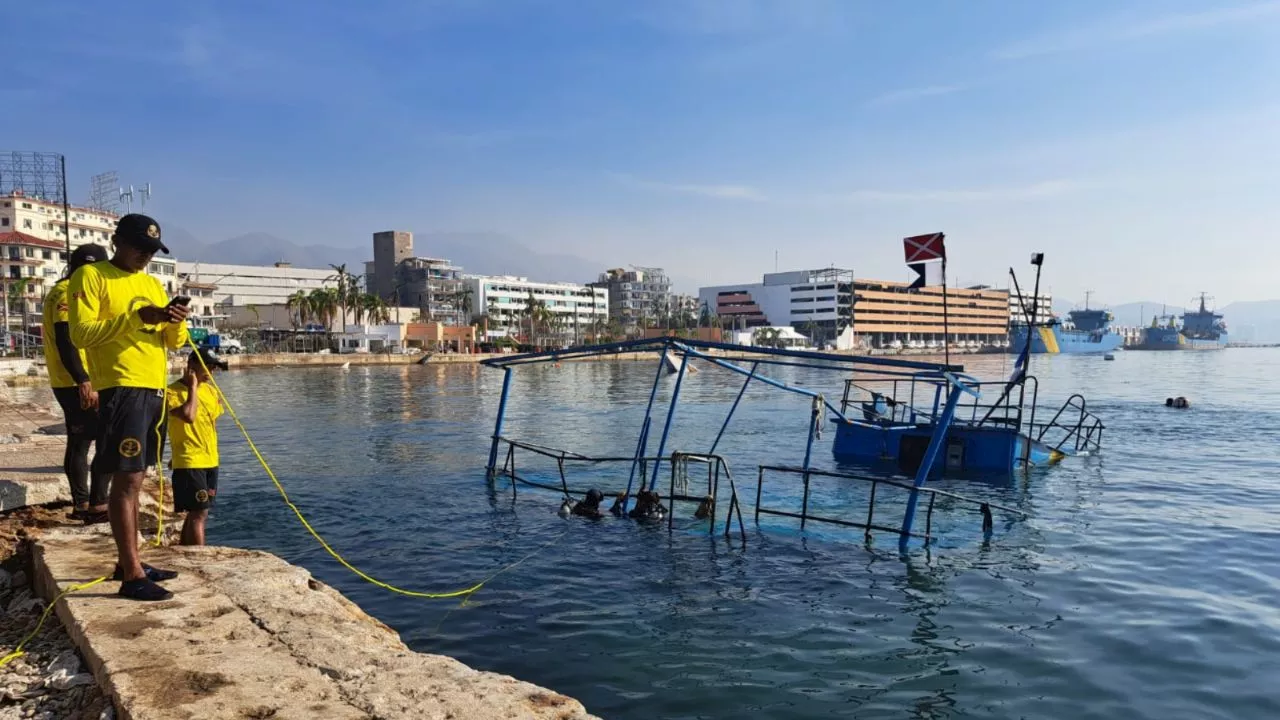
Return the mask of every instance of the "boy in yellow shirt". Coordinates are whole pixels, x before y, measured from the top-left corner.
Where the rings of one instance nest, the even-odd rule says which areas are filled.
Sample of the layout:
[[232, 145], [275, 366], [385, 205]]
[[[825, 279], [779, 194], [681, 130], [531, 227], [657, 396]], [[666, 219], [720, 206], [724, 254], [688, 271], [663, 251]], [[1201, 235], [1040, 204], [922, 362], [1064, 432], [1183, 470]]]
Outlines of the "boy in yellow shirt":
[[172, 478], [175, 511], [187, 513], [181, 532], [181, 545], [204, 545], [207, 515], [216, 498], [219, 460], [216, 421], [224, 412], [216, 390], [209, 384], [211, 371], [216, 368], [226, 370], [228, 365], [206, 349], [190, 353], [184, 377], [169, 386], [166, 398], [169, 419], [168, 430], [171, 447], [173, 471]]

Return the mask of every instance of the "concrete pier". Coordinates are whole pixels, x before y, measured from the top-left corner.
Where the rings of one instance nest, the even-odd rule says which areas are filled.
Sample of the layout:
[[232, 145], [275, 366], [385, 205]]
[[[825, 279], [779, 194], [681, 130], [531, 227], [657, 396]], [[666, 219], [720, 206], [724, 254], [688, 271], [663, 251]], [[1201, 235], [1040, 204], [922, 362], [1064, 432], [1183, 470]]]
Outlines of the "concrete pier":
[[[577, 700], [507, 676], [474, 670], [451, 658], [411, 652], [397, 634], [303, 570], [267, 553], [220, 547], [193, 548], [169, 547], [146, 550], [145, 561], [181, 572], [180, 577], [165, 584], [175, 592], [174, 600], [142, 604], [114, 596], [118, 584], [110, 581], [66, 596], [56, 610], [102, 688], [114, 701], [120, 717], [131, 720], [251, 718], [420, 719], [527, 718], [567, 720], [591, 717]], [[109, 570], [114, 551], [108, 534], [87, 530], [55, 530], [44, 535], [35, 547], [35, 585], [43, 597], [51, 597], [64, 588], [90, 580]]]
[[[449, 657], [411, 652], [394, 632], [304, 570], [268, 553], [221, 547], [147, 547], [143, 551], [145, 562], [178, 570], [181, 576], [165, 584], [176, 593], [173, 600], [155, 603], [130, 602], [115, 595], [119, 584], [110, 580], [65, 596], [23, 657], [0, 673], [0, 710], [0, 717], [72, 718], [97, 720], [104, 698], [92, 686], [80, 688], [42, 676], [51, 666], [75, 664], [74, 652], [62, 659], [67, 635], [122, 720], [364, 719], [368, 720], [528, 718], [536, 720], [575, 720], [592, 718], [577, 700], [507, 676], [475, 670]], [[11, 601], [0, 612], [0, 621], [11, 624], [0, 640], [0, 656], [9, 652], [33, 624], [40, 605], [20, 611], [27, 589], [14, 593], [8, 586], [27, 573], [37, 594], [48, 603], [62, 590], [110, 573], [116, 555], [107, 526], [68, 526], [64, 509], [49, 511], [37, 506], [70, 501], [61, 468], [64, 436], [52, 434], [60, 421], [47, 406], [16, 403], [0, 389], [0, 475], [0, 512], [29, 508], [3, 516], [8, 529], [0, 533], [0, 588]], [[142, 525], [149, 538], [155, 531], [155, 484], [149, 483], [141, 499]], [[169, 512], [165, 525], [170, 535], [182, 521]], [[9, 704], [14, 696], [26, 704]]]

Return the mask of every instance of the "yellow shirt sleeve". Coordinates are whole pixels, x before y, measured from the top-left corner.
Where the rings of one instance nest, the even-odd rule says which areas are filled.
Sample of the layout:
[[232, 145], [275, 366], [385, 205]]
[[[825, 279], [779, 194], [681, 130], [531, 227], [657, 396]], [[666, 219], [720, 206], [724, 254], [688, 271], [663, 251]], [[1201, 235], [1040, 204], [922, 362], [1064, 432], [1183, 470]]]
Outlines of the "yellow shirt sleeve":
[[96, 268], [90, 265], [77, 270], [71, 278], [68, 290], [69, 304], [69, 326], [72, 342], [78, 348], [90, 348], [108, 343], [135, 331], [144, 325], [136, 312], [127, 312], [105, 319], [99, 319], [102, 302], [101, 295], [104, 283]]
[[185, 384], [179, 382], [169, 386], [168, 391], [165, 393], [167, 409], [172, 410], [182, 407], [185, 403], [188, 395], [188, 389]]

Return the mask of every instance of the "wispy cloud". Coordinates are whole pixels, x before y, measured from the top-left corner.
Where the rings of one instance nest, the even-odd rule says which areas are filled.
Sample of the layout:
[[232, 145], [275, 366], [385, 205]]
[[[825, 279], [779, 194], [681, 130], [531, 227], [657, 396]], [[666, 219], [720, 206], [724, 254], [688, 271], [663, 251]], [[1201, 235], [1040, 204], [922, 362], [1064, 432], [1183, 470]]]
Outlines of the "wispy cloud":
[[871, 190], [860, 190], [829, 197], [832, 201], [859, 203], [896, 202], [954, 203], [1018, 201], [1060, 196], [1098, 187], [1098, 183], [1064, 179], [1054, 179], [1016, 186], [977, 188], [909, 190], [901, 191]]
[[727, 200], [758, 202], [763, 202], [769, 199], [767, 195], [756, 188], [747, 185], [731, 184], [702, 184], [676, 183], [646, 180], [625, 174], [616, 174], [615, 179], [631, 186], [663, 192]]
[[885, 93], [869, 100], [865, 105], [872, 107], [891, 105], [931, 97], [942, 96], [964, 91], [968, 86], [957, 84], [950, 85], [936, 85], [901, 89]]
[[1024, 40], [999, 48], [991, 53], [992, 58], [1000, 60], [1012, 60], [1084, 50], [1092, 47], [1151, 37], [1259, 21], [1270, 18], [1280, 18], [1280, 1], [1270, 0], [1264, 2], [1193, 12], [1176, 13], [1156, 17], [1138, 18], [1115, 18], [1086, 27]]

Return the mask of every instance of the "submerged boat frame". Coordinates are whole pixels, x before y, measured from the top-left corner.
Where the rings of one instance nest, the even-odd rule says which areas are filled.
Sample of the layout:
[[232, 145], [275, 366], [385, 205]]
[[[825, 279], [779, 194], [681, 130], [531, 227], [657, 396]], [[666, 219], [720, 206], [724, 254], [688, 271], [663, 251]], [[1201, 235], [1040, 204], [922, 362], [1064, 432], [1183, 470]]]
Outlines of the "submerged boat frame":
[[[1073, 394], [1049, 423], [1036, 423], [1034, 406], [1038, 385], [1026, 375], [1010, 382], [984, 383], [964, 373], [962, 366], [904, 359], [742, 346], [684, 338], [662, 337], [488, 358], [481, 364], [505, 372], [487, 464], [487, 478], [509, 477], [514, 497], [520, 484], [561, 492], [569, 499], [586, 491], [570, 487], [566, 469], [575, 465], [630, 464], [627, 485], [619, 494], [624, 514], [634, 489], [655, 493], [664, 462], [669, 470], [668, 502], [699, 502], [711, 497], [709, 531], [714, 533], [722, 479], [729, 487], [723, 533], [729, 537], [734, 525], [745, 542], [740, 494], [727, 460], [716, 452], [746, 391], [753, 382], [811, 398], [809, 429], [801, 466], [762, 465], [758, 468], [754, 519], [763, 514], [797, 518], [803, 528], [809, 521], [864, 528], [868, 539], [873, 531], [895, 532], [904, 546], [912, 537], [930, 541], [935, 500], [942, 496], [981, 515], [983, 533], [992, 533], [992, 508], [1021, 517], [1021, 511], [925, 486], [928, 480], [946, 468], [957, 441], [969, 442], [976, 438], [1005, 438], [1001, 443], [975, 443], [972, 458], [1002, 454], [1003, 463], [983, 462], [1005, 472], [1039, 463], [1042, 447], [1060, 457], [1100, 446], [1102, 422], [1086, 411], [1083, 398]], [[657, 368], [633, 452], [628, 455], [591, 456], [519, 440], [503, 434], [513, 372], [520, 366], [617, 355], [624, 353], [656, 353]], [[711, 446], [705, 452], [680, 449], [667, 453], [683, 380], [689, 373], [691, 359], [746, 377]], [[905, 441], [913, 460], [908, 474], [914, 481], [899, 481], [881, 472], [857, 473], [827, 471], [813, 467], [813, 448], [829, 414], [838, 434], [832, 450], [837, 460], [864, 459], [841, 452], [842, 438], [879, 437], [879, 449], [869, 460], [901, 459]], [[870, 484], [866, 518], [824, 517], [809, 509], [810, 483], [824, 477]], [[838, 406], [819, 392], [770, 377], [759, 371], [768, 365], [799, 367], [850, 374]], [[763, 507], [761, 503], [766, 476], [795, 476], [804, 483], [799, 510]], [[904, 515], [896, 527], [875, 521], [875, 494], [884, 487], [907, 493]], [[649, 451], [658, 387], [677, 360], [674, 385], [654, 452]], [[543, 481], [517, 471], [518, 452], [555, 461], [559, 482]], [[707, 493], [690, 494], [691, 467], [705, 466]], [[915, 531], [916, 507], [927, 498], [924, 533]], [[887, 392], [871, 390], [875, 398], [869, 405], [857, 393], [887, 383]], [[981, 403], [983, 389], [1001, 388], [994, 403]], [[917, 390], [933, 399], [930, 408], [915, 406]], [[1032, 383], [1030, 412], [1024, 415], [1028, 381]], [[667, 518], [668, 529], [674, 528], [674, 506]], [[1057, 438], [1045, 438], [1056, 427]], [[1014, 437], [1026, 438], [1020, 447]], [[1064, 413], [1073, 420], [1062, 423]]]

